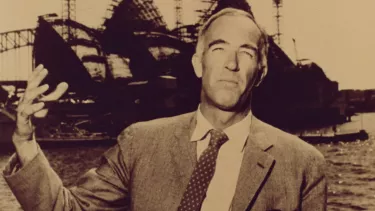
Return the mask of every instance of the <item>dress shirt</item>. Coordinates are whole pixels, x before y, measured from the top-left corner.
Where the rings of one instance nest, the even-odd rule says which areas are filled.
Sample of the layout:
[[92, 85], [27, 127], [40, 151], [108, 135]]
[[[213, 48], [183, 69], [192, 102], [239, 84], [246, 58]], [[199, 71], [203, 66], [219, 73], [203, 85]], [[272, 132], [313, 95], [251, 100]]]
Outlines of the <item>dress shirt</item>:
[[[231, 209], [231, 205], [235, 192], [243, 156], [243, 150], [250, 131], [251, 117], [251, 111], [249, 114], [241, 121], [225, 129], [224, 130], [229, 139], [226, 143], [222, 145], [219, 151], [214, 175], [209, 185], [206, 197], [203, 201], [201, 211], [227, 211]], [[196, 127], [191, 137], [191, 141], [197, 141], [197, 154], [198, 160], [202, 152], [207, 148], [210, 138], [210, 134], [206, 135], [208, 131], [214, 128], [210, 122], [204, 117], [199, 108], [197, 109], [197, 122]]]

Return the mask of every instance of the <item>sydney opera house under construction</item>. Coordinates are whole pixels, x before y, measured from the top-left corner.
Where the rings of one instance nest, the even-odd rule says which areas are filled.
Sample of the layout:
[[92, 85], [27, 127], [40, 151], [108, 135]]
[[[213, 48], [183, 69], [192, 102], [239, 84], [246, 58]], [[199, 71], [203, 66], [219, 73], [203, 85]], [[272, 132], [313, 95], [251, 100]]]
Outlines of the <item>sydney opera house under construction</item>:
[[[61, 101], [61, 105], [51, 110], [56, 113], [55, 117], [61, 115], [76, 117], [75, 124], [84, 127], [88, 120], [76, 121], [85, 114], [90, 117], [90, 128], [94, 131], [105, 131], [113, 135], [117, 134], [124, 126], [134, 122], [183, 113], [196, 109], [199, 102], [200, 81], [194, 74], [191, 61], [199, 28], [208, 17], [222, 8], [230, 6], [250, 11], [250, 7], [245, 0], [227, 0], [207, 1], [208, 9], [200, 10], [200, 20], [192, 25], [177, 24], [175, 29], [169, 30], [160, 12], [152, 0], [129, 0], [125, 1], [113, 1], [110, 16], [100, 29], [93, 29], [70, 19], [62, 19], [53, 14], [40, 16], [36, 30], [33, 52], [35, 64], [43, 63], [50, 73], [45, 82], [53, 85], [64, 80], [70, 84], [69, 92]], [[332, 123], [340, 120], [340, 110], [331, 106], [338, 91], [338, 84], [328, 79], [321, 68], [315, 63], [305, 64], [295, 64], [269, 36], [270, 46], [268, 58], [269, 71], [264, 83], [255, 91], [253, 108], [255, 114], [266, 122], [287, 130], [318, 125], [324, 116], [325, 123]]]

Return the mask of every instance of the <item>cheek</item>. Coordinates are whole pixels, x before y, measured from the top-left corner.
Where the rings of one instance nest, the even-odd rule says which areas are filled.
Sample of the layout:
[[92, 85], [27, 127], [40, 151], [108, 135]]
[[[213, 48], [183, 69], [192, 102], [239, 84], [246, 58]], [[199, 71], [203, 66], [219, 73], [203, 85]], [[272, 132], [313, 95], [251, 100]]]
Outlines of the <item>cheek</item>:
[[203, 77], [202, 77], [206, 82], [210, 83], [213, 81], [215, 81], [215, 77], [217, 77], [219, 73], [218, 73], [222, 68], [222, 63], [221, 65], [223, 59], [219, 59], [214, 57], [208, 57], [210, 58], [206, 58], [203, 62]]
[[212, 56], [207, 56], [203, 63], [205, 64], [204, 70], [205, 69], [216, 69], [222, 66], [223, 66], [224, 61], [225, 61], [224, 57], [216, 56], [218, 55], [214, 56], [216, 55], [210, 55]]
[[211, 86], [214, 76], [212, 73], [212, 67], [210, 66], [204, 65], [203, 67], [202, 78], [202, 82], [203, 88], [207, 89], [208, 88]]
[[251, 70], [256, 69], [258, 64], [257, 59], [256, 57], [250, 58], [247, 56], [242, 56], [244, 57], [239, 57], [239, 66], [244, 70], [248, 71]]
[[248, 85], [253, 84], [257, 77], [258, 71], [256, 66], [252, 66], [252, 67], [247, 69], [247, 70], [242, 72], [241, 74], [242, 84], [242, 88], [245, 89]]

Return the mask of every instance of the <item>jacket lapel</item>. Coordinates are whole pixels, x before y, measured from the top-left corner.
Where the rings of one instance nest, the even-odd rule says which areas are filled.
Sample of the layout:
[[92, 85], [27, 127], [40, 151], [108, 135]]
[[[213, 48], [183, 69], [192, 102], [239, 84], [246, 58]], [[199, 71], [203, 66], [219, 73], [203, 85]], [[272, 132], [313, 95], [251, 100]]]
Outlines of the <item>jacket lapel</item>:
[[264, 123], [257, 119], [258, 118], [253, 117], [252, 120], [249, 137], [248, 137], [244, 151], [244, 155], [241, 167], [237, 185], [232, 205], [232, 211], [242, 211], [251, 208], [254, 204], [259, 194], [272, 170], [275, 163], [273, 156], [266, 152], [273, 146], [270, 140], [268, 140], [264, 131], [261, 127]]
[[182, 180], [184, 187], [188, 182], [197, 161], [196, 142], [190, 142], [190, 138], [195, 128], [196, 124], [196, 113], [190, 113], [185, 116], [186, 118], [181, 120], [177, 126], [176, 124], [175, 135], [175, 146], [172, 152], [173, 156], [176, 160], [176, 164]]

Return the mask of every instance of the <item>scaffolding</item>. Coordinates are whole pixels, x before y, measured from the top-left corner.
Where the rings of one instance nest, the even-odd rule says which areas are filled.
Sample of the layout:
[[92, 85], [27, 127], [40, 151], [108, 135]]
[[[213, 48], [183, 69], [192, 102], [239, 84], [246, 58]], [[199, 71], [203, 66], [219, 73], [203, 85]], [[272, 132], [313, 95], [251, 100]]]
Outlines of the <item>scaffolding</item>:
[[[182, 27], [183, 26], [182, 19], [182, 11], [183, 13], [182, 8], [182, 0], [175, 0], [175, 8], [176, 24], [175, 22], [176, 26], [174, 26], [178, 29]], [[178, 38], [182, 39], [181, 38], [181, 31], [179, 30], [177, 30], [177, 34]]]
[[208, 4], [210, 5], [206, 8], [208, 9], [200, 9], [195, 11], [198, 13], [198, 17], [200, 18], [198, 22], [197, 23], [198, 26], [202, 26], [207, 19], [211, 16], [218, 5], [218, 0], [203, 0], [202, 3]]
[[282, 16], [280, 11], [283, 5], [283, 4], [282, 0], [273, 0], [273, 4], [276, 9], [276, 13], [275, 17], [276, 21], [276, 28], [277, 30], [275, 36], [274, 34], [274, 38], [276, 42], [280, 47], [281, 45], [281, 35], [282, 35], [280, 27], [281, 18]]

